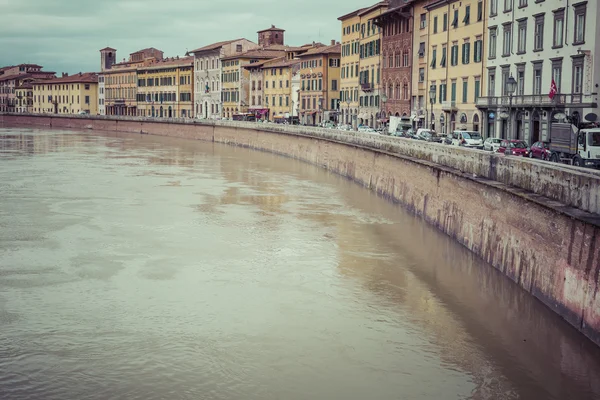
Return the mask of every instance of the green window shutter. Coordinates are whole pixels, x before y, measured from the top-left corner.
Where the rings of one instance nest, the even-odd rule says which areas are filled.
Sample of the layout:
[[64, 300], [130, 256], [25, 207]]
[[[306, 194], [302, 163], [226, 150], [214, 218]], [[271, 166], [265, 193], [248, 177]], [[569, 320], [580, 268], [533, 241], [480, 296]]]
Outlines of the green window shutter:
[[464, 22], [466, 26], [467, 25], [470, 23], [470, 6], [466, 6], [465, 12], [465, 16], [463, 20], [463, 24]]
[[454, 13], [453, 21], [451, 25], [455, 28], [457, 28], [458, 24], [458, 10], [455, 10]]
[[462, 64], [466, 64], [465, 59], [466, 44], [463, 44], [462, 47]]
[[437, 50], [433, 50], [432, 55], [432, 60], [430, 66], [431, 68], [435, 69], [436, 63], [436, 56]]
[[448, 25], [448, 14], [445, 13], [443, 16], [443, 30], [444, 32], [447, 31]]
[[454, 102], [456, 101], [456, 82], [452, 82], [451, 85], [451, 101]]
[[435, 18], [434, 16], [433, 32], [435, 34], [437, 33], [438, 21], [438, 17], [436, 16]]
[[465, 80], [463, 82], [463, 92], [462, 101], [463, 103], [467, 103], [468, 97], [468, 82], [469, 81]]
[[479, 97], [480, 87], [480, 81], [475, 81], [475, 91], [474, 95], [475, 101], [476, 103]]
[[465, 46], [466, 46], [465, 55], [465, 64], [469, 64], [470, 60], [470, 43], [466, 43]]

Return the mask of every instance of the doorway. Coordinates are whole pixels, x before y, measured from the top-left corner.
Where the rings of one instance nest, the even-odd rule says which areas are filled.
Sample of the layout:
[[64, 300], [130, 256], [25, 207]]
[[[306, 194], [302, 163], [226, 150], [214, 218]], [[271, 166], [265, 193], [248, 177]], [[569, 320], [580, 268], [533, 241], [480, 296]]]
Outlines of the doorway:
[[540, 116], [538, 112], [539, 111], [534, 111], [532, 115], [532, 130], [531, 139], [532, 143], [534, 143], [540, 140]]

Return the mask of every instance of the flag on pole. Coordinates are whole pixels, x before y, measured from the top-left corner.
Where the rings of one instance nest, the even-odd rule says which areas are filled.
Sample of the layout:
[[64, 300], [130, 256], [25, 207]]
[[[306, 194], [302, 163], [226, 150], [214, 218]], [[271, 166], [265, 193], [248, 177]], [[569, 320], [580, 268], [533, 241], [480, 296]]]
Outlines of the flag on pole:
[[557, 92], [557, 86], [555, 81], [554, 78], [552, 80], [550, 89], [549, 94], [549, 98], [552, 100], [556, 94]]

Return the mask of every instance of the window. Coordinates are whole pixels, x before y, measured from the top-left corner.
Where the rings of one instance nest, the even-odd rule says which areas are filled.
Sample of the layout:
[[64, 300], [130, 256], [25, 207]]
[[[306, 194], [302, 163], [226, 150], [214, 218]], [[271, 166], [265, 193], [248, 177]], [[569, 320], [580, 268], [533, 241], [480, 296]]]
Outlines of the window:
[[543, 50], [543, 45], [544, 23], [544, 14], [539, 14], [534, 16], [535, 18], [534, 41], [534, 51], [539, 51]]
[[481, 22], [483, 17], [483, 1], [479, 1], [477, 4], [477, 22]]
[[564, 8], [554, 12], [553, 43], [553, 48], [559, 48], [563, 46], [563, 42], [564, 20]]
[[338, 81], [336, 80], [332, 80], [331, 85], [331, 90], [336, 91], [338, 90]]
[[462, 45], [462, 63], [465, 64], [469, 64], [470, 58], [470, 44], [471, 43], [467, 42]]
[[505, 57], [509, 56], [511, 53], [512, 27], [512, 23], [509, 23], [504, 25], [504, 32], [503, 51], [502, 56]]
[[446, 65], [446, 61], [447, 49], [446, 47], [442, 47], [442, 56], [440, 62], [440, 67], [445, 67]]
[[583, 63], [585, 58], [581, 57], [572, 57], [573, 67], [573, 75], [572, 90], [573, 94], [581, 94], [583, 91], [583, 79], [584, 67]]
[[462, 84], [462, 101], [463, 103], [467, 103], [468, 101], [468, 79], [463, 79]]
[[527, 23], [527, 19], [525, 18], [523, 19], [518, 21], [518, 29], [517, 50], [517, 54], [524, 54], [526, 51], [526, 39]]
[[562, 57], [560, 58], [551, 59], [552, 65], [552, 78], [554, 81], [556, 85], [557, 90], [557, 94], [561, 92], [562, 70]]
[[455, 28], [459, 27], [458, 26], [458, 17], [459, 13], [458, 10], [454, 10], [454, 15], [453, 20], [451, 26]]
[[440, 87], [439, 96], [440, 102], [445, 102], [446, 100], [446, 85], [445, 81], [442, 81], [441, 85], [440, 83]]
[[519, 8], [522, 8], [527, 6], [527, 0], [519, 0]]
[[405, 67], [408, 67], [409, 65], [409, 52], [406, 48], [403, 52], [403, 64], [401, 64]]
[[494, 97], [495, 95], [495, 69], [489, 69], [488, 74], [488, 96], [490, 97]]
[[489, 59], [495, 59], [496, 57], [497, 34], [497, 27], [496, 29], [495, 27], [490, 29], [489, 36]]
[[466, 25], [469, 25], [470, 23], [470, 7], [468, 4], [465, 8], [465, 15], [463, 19], [463, 23]]
[[501, 69], [501, 79], [502, 79], [501, 83], [502, 87], [502, 91], [501, 91], [503, 96], [507, 96], [508, 94], [508, 87], [507, 85], [510, 71], [509, 70], [509, 66], [502, 66]]
[[419, 68], [419, 82], [424, 82], [425, 69], [423, 68]]
[[512, 11], [513, 4], [513, 0], [504, 0], [504, 12], [508, 12]]
[[474, 43], [474, 63], [478, 63], [482, 61], [482, 41], [481, 36], [479, 36]]
[[426, 27], [426, 14], [424, 13], [420, 15], [420, 29], [425, 29]]
[[520, 96], [524, 95], [525, 81], [525, 64], [523, 63], [517, 65], [517, 79], [516, 77], [517, 85], [517, 95], [521, 95]]
[[455, 42], [453, 42], [453, 44], [451, 48], [451, 65], [454, 66], [458, 65], [458, 44]]
[[419, 50], [418, 52], [419, 58], [423, 58], [425, 53], [425, 44], [424, 42], [420, 42], [419, 46]]
[[533, 81], [533, 94], [536, 95], [540, 95], [542, 91], [542, 63], [541, 61], [537, 61], [532, 63], [533, 65], [533, 72], [534, 70], [533, 76], [534, 80]]
[[455, 102], [456, 100], [456, 94], [457, 84], [456, 80], [453, 80], [451, 83], [451, 102]]
[[443, 15], [443, 30], [444, 32], [447, 31], [448, 27], [448, 15], [449, 14], [445, 13]]
[[430, 65], [431, 68], [434, 69], [435, 69], [436, 63], [437, 49], [435, 48], [433, 48], [432, 53], [432, 59]]
[[575, 18], [574, 37], [574, 45], [581, 44], [585, 43], [585, 35], [586, 13], [586, 5], [587, 1], [575, 6], [574, 14]]
[[498, 0], [490, 0], [490, 17], [493, 17], [497, 15], [498, 4]]
[[439, 17], [435, 16], [433, 22], [433, 33], [436, 34], [438, 30], [438, 18]]

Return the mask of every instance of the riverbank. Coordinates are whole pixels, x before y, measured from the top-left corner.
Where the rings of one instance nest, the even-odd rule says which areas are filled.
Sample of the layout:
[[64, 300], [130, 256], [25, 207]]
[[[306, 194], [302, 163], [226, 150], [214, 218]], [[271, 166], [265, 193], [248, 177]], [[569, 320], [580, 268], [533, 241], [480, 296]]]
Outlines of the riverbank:
[[0, 115], [0, 123], [59, 128], [85, 129], [159, 135], [216, 142], [271, 152], [315, 164], [353, 180], [403, 206], [452, 237], [506, 275], [561, 316], [600, 346], [600, 175], [595, 171], [585, 171], [553, 164], [536, 162], [459, 148], [380, 136], [311, 128], [226, 122], [162, 121], [134, 118], [111, 119], [106, 117], [64, 116]]

